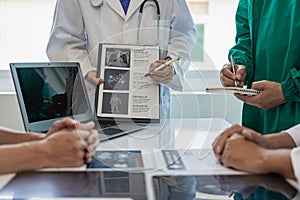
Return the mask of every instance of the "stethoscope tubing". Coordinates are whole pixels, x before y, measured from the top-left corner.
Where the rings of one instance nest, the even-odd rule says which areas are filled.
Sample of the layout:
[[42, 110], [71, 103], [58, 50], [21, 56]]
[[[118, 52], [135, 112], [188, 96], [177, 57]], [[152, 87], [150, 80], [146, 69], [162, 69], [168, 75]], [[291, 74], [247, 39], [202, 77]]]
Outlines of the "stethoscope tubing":
[[144, 0], [141, 4], [140, 6], [138, 20], [138, 24], [137, 39], [137, 43], [140, 44], [140, 34], [141, 24], [143, 12], [144, 7], [147, 2], [150, 1], [154, 2], [156, 6], [157, 22], [157, 40], [156, 44], [159, 45], [159, 41], [160, 35], [159, 35], [160, 19], [160, 9], [159, 2], [156, 0]]
[[[144, 0], [141, 4], [140, 6], [138, 18], [138, 22], [137, 39], [137, 43], [140, 44], [140, 33], [142, 18], [143, 12], [145, 5], [148, 1], [150, 1], [154, 2], [156, 6], [157, 22], [157, 45], [159, 45], [159, 40], [160, 36], [159, 36], [160, 18], [160, 8], [158, 0]], [[103, 0], [91, 0], [91, 5], [96, 8], [100, 8], [103, 4]]]

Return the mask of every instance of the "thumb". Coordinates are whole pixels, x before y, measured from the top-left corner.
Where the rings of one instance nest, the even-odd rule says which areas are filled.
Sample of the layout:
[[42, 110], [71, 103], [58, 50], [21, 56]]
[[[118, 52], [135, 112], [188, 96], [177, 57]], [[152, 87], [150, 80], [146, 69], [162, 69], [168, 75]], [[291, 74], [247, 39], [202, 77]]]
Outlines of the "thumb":
[[252, 89], [263, 90], [265, 87], [265, 82], [261, 81], [257, 81], [259, 82], [253, 82], [252, 85]]
[[90, 134], [90, 132], [86, 130], [77, 129], [77, 132], [79, 136], [82, 141], [86, 141], [88, 137]]
[[98, 80], [98, 84], [103, 84], [105, 82], [103, 78], [101, 78]]
[[237, 65], [236, 76], [238, 80], [243, 81], [244, 81], [246, 74], [246, 67], [243, 65]]
[[263, 147], [266, 147], [267, 145], [266, 141], [262, 135], [254, 131], [250, 130], [244, 130], [243, 129], [242, 134], [246, 139], [250, 140]]
[[82, 123], [78, 123], [76, 126], [77, 129], [88, 130], [90, 130], [94, 128], [95, 124], [93, 121], [91, 121], [89, 122], [84, 124]]

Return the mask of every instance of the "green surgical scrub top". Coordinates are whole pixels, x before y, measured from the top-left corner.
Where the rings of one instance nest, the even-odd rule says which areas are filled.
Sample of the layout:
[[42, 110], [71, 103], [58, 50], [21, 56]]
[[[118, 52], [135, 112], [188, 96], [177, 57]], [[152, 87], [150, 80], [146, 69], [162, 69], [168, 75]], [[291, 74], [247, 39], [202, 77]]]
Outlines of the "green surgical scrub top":
[[236, 45], [230, 50], [229, 55], [232, 54], [237, 64], [244, 64], [247, 68], [247, 75], [245, 83], [250, 89], [252, 82], [267, 80], [277, 82], [281, 84], [284, 96], [287, 102], [277, 107], [267, 110], [263, 110], [257, 107], [246, 104], [244, 104], [243, 109], [242, 121], [243, 125], [253, 129], [264, 134], [278, 132], [300, 123], [300, 51], [300, 0], [240, 0], [236, 15], [236, 27], [237, 31], [236, 40]]

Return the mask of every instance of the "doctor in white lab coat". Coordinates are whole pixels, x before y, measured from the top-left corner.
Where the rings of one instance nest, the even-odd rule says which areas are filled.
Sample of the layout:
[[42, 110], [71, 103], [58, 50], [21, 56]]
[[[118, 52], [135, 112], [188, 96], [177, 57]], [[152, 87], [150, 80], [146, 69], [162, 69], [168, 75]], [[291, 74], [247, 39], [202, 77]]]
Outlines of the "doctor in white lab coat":
[[[94, 89], [93, 85], [100, 84], [100, 80], [96, 78], [96, 72], [98, 48], [99, 43], [133, 44], [137, 44], [138, 24], [138, 18], [139, 10], [142, 0], [131, 0], [126, 15], [119, 0], [57, 0], [53, 22], [53, 25], [47, 49], [47, 55], [51, 61], [76, 61], [80, 62], [84, 77], [92, 84], [87, 84], [87, 88], [90, 94]], [[151, 78], [163, 84], [162, 94], [163, 104], [169, 101], [169, 87], [178, 90], [182, 89], [182, 81], [185, 73], [189, 66], [189, 54], [196, 42], [196, 30], [189, 10], [185, 0], [159, 0], [161, 16], [159, 32], [159, 43], [161, 51], [160, 58], [161, 61], [151, 64], [150, 72], [156, 66], [164, 62], [165, 59], [175, 58], [179, 54], [182, 59], [174, 65], [175, 70], [171, 67], [167, 67], [161, 71], [157, 71], [158, 74], [151, 75]], [[140, 44], [149, 45], [153, 45], [157, 44], [157, 9], [153, 1], [147, 1], [144, 7], [142, 16], [140, 34]]]

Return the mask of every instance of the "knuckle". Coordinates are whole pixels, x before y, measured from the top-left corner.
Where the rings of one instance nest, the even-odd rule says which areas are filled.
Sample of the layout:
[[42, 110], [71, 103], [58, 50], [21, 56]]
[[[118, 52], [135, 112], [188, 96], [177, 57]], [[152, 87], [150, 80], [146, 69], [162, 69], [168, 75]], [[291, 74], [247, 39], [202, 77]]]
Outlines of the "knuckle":
[[77, 160], [75, 163], [76, 167], [77, 165], [78, 167], [83, 165], [84, 163], [84, 161], [82, 160]]
[[237, 124], [233, 124], [232, 127], [235, 128], [239, 128], [241, 126]]

